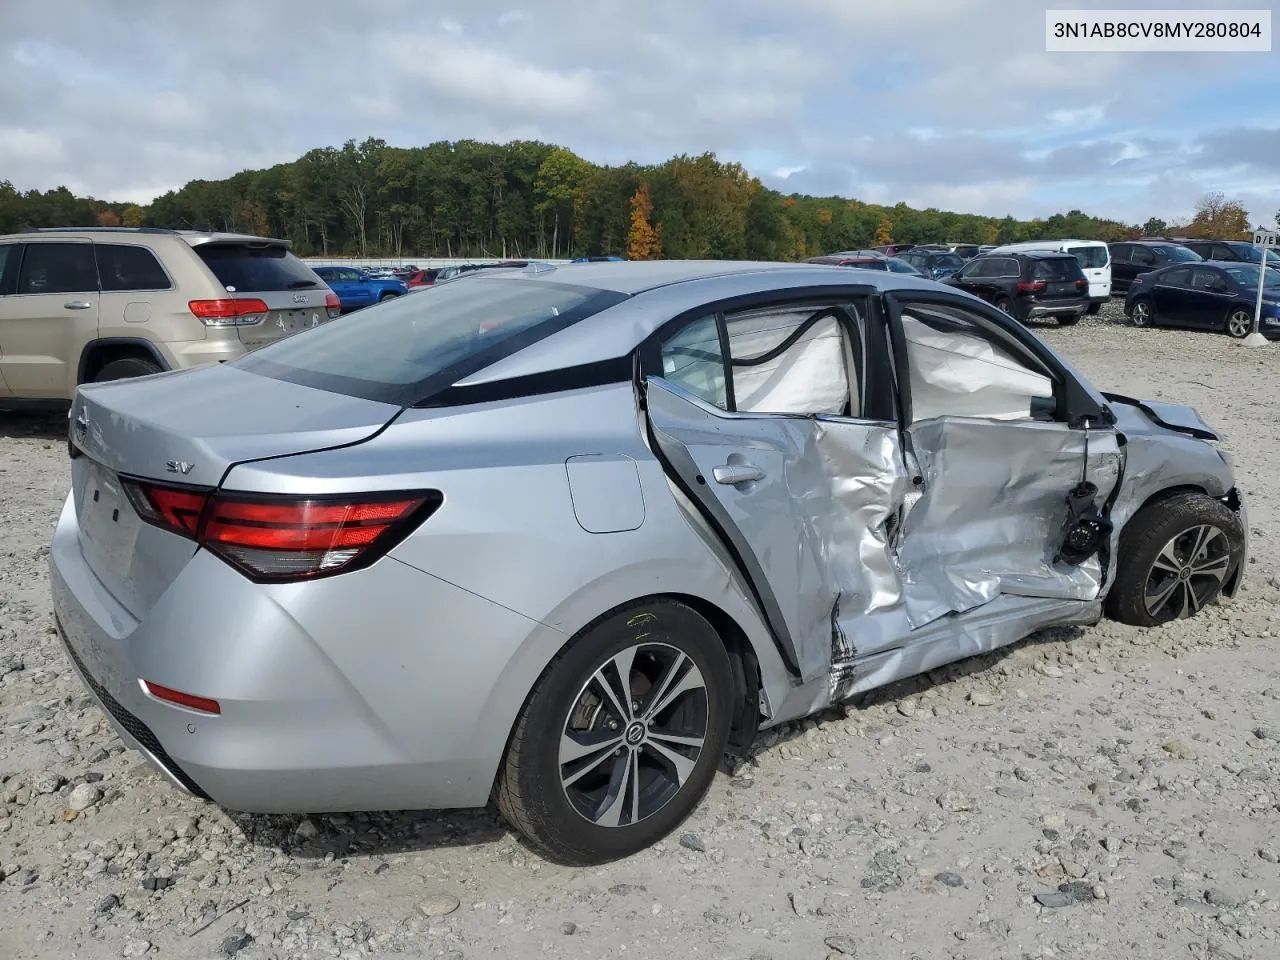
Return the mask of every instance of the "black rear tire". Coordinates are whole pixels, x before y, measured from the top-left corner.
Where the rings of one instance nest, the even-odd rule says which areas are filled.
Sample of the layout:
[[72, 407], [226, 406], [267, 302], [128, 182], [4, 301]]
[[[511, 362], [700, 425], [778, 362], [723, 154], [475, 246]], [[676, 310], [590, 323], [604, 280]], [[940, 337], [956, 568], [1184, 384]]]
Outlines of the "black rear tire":
[[1009, 298], [1004, 296], [998, 296], [993, 301], [993, 305], [998, 309], [1010, 316], [1015, 316], [1013, 304]]
[[1064, 314], [1056, 317], [1059, 326], [1073, 326], [1079, 323], [1081, 316], [1080, 314]]
[[1101, 307], [1101, 303], [1092, 301], [1087, 309], [1087, 314], [1092, 316], [1099, 314]]
[[102, 367], [93, 378], [93, 382], [104, 382], [150, 375], [161, 372], [161, 367], [152, 361], [135, 357], [128, 357], [108, 362]]
[[[683, 822], [706, 794], [724, 754], [730, 731], [734, 686], [728, 653], [711, 623], [685, 604], [669, 600], [639, 602], [606, 615], [584, 629], [547, 667], [529, 695], [510, 738], [496, 785], [496, 799], [503, 815], [541, 855], [569, 866], [601, 864], [634, 854], [660, 840]], [[696, 670], [704, 684], [682, 693], [648, 723], [618, 715], [618, 702], [597, 686], [597, 677], [620, 677], [610, 664], [636, 650], [627, 685], [635, 702], [621, 707], [639, 717], [668, 690], [679, 689]], [[664, 764], [648, 739], [691, 708], [695, 732], [706, 731], [695, 757], [681, 751], [684, 765]], [[607, 745], [563, 764], [561, 752], [572, 731], [577, 739]], [[667, 667], [648, 667], [649, 651], [670, 651], [673, 679], [668, 687], [660, 683]], [[613, 816], [619, 825], [606, 825], [611, 795], [628, 799]], [[648, 730], [644, 743], [633, 748], [627, 735], [638, 725]], [[633, 770], [639, 788], [632, 808], [628, 788]], [[599, 781], [598, 794], [586, 797], [581, 784]], [[666, 766], [668, 776], [687, 772], [679, 784], [660, 780]], [[633, 821], [630, 809], [641, 809], [641, 816]], [[658, 802], [647, 814], [640, 805]]]
[[[1205, 494], [1191, 491], [1176, 493], [1143, 506], [1128, 522], [1120, 537], [1116, 578], [1106, 600], [1106, 613], [1113, 619], [1136, 626], [1153, 626], [1193, 615], [1205, 606], [1218, 600], [1223, 586], [1235, 577], [1243, 555], [1244, 532], [1238, 516], [1227, 506]], [[1219, 543], [1216, 535], [1206, 540], [1200, 552], [1204, 558], [1197, 562], [1195, 532], [1203, 529], [1217, 530], [1225, 540]], [[1216, 572], [1180, 576], [1175, 567], [1214, 567]], [[1151, 602], [1163, 595], [1169, 597], [1161, 608]]]

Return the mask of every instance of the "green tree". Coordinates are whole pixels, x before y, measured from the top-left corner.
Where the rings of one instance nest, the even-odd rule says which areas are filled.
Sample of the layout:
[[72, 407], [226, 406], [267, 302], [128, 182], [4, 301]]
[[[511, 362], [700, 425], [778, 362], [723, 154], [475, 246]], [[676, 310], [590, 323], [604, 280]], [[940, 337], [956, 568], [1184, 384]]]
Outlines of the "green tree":
[[1141, 228], [1145, 236], [1160, 236], [1164, 235], [1167, 229], [1167, 222], [1157, 217], [1150, 217]]

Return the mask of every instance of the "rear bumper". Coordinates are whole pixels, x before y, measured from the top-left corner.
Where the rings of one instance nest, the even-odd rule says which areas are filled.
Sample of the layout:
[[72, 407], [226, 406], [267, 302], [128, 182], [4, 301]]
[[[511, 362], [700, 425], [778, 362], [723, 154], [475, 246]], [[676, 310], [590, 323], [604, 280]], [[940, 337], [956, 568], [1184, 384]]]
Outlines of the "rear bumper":
[[1087, 310], [1089, 303], [1087, 299], [1077, 301], [1066, 301], [1059, 304], [1037, 303], [1029, 305], [1025, 309], [1024, 318], [1032, 318], [1066, 315], [1079, 316]]
[[245, 355], [249, 350], [237, 337], [235, 331], [231, 329], [229, 338], [218, 337], [210, 339], [161, 344], [156, 345], [171, 369], [185, 369], [207, 364], [229, 362]]
[[[495, 720], [491, 693], [519, 647], [539, 624], [387, 557], [365, 571], [304, 585], [268, 587], [252, 584], [203, 550], [194, 556], [142, 622], [118, 605], [80, 552], [74, 504], [69, 498], [54, 534], [50, 562], [54, 612], [71, 661], [128, 746], [144, 754], [177, 788], [235, 810], [269, 813], [468, 807], [486, 804], [518, 702]], [[219, 701], [222, 712], [214, 717], [154, 699], [142, 688], [143, 679]]]

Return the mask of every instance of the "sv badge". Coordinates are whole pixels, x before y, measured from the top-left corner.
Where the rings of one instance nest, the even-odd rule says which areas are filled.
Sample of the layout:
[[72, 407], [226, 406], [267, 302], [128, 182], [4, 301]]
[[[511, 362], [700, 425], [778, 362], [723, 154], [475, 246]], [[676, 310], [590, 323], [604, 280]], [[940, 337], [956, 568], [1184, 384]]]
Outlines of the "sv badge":
[[194, 464], [181, 460], [168, 460], [166, 463], [166, 470], [171, 473], [178, 473], [184, 475], [188, 474], [194, 467]]

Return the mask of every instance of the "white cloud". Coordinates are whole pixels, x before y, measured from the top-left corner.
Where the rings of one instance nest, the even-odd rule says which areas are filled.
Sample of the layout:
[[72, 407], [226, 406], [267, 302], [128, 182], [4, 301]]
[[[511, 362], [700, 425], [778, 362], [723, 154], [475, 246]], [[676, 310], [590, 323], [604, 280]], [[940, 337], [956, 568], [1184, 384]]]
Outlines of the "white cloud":
[[354, 17], [348, 0], [313, 0], [305, 6], [247, 0], [192, 5], [162, 0], [45, 0], [5, 6], [0, 50], [0, 174], [22, 188], [67, 185], [96, 195], [145, 200], [156, 190], [290, 159], [312, 148], [375, 135], [405, 146], [441, 139], [527, 137], [563, 144], [596, 162], [659, 161], [673, 154], [715, 150], [727, 159], [754, 158], [764, 179], [786, 191], [855, 192], [863, 199], [1025, 215], [1069, 209], [1141, 218], [1191, 204], [1204, 189], [1237, 189], [1269, 217], [1280, 202], [1280, 103], [1263, 97], [1250, 77], [1259, 59], [1196, 54], [1159, 56], [1051, 55], [1043, 52], [1043, 12], [1008, 0], [917, 0], [909, 6], [830, 0], [520, 0], [475, 0], [464, 6], [442, 0], [369, 0]]

